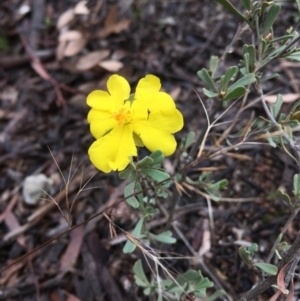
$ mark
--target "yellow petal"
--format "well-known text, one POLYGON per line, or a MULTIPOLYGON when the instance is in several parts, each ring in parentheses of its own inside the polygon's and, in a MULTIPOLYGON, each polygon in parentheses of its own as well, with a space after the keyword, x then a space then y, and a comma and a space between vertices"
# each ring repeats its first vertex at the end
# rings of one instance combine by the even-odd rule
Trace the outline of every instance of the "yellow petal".
POLYGON ((160 90, 161 86, 160 79, 157 77, 153 75, 149 74, 150 75, 147 75, 139 81, 137 86, 136 91, 138 93, 144 93, 141 91, 155 92, 153 91, 157 92, 160 90))
POLYGON ((107 82, 107 87, 110 95, 114 98, 115 106, 118 108, 124 104, 124 101, 128 99, 130 95, 130 86, 126 79, 121 76, 115 74, 115 75, 110 76, 107 82))
POLYGON ((113 75, 108 78, 107 84, 107 88, 109 93, 105 91, 100 90, 96 90, 90 93, 87 97, 87 103, 89 106, 98 110, 110 111, 114 109, 118 108, 123 105, 125 100, 129 98, 130 92, 130 88, 129 84, 126 79, 117 75, 113 75))
POLYGON ((90 147, 88 152, 90 157, 91 162, 100 170, 106 173, 110 172, 112 170, 118 170, 120 171, 126 168, 130 161, 130 156, 137 156, 137 150, 133 138, 133 134, 131 125, 126 125, 124 126, 117 126, 110 132, 106 135, 95 141, 90 147))
POLYGON ((147 127, 155 128, 172 133, 178 132, 178 131, 182 129, 183 125, 183 117, 181 113, 178 109, 174 108, 170 110, 162 110, 153 112, 149 112, 147 118, 135 118, 135 114, 132 123, 134 126, 134 132, 136 127, 136 126, 143 125, 147 127))
POLYGON ((101 137, 106 134, 114 128, 118 123, 117 121, 110 112, 106 111, 101 111, 93 109, 91 109, 89 113, 87 118, 89 123, 90 123, 90 130, 93 136, 97 139, 101 137))
POLYGON ((164 92, 159 92, 161 86, 159 78, 153 75, 147 75, 146 77, 140 80, 137 86, 135 94, 135 100, 132 106, 140 104, 142 106, 147 107, 151 111, 155 111, 163 109, 168 109, 175 108, 175 104, 174 101, 170 95, 164 92))
POLYGON ((114 104, 113 101, 112 97, 108 94, 110 93, 100 90, 96 90, 92 92, 87 96, 87 105, 91 107, 98 110, 104 110, 108 111, 112 109, 114 104))
POLYGON ((141 125, 141 124, 137 126, 139 127, 135 127, 136 134, 140 137, 142 141, 146 148, 153 152, 157 150, 161 150, 165 156, 168 156, 174 153, 177 144, 175 139, 173 135, 169 132, 160 130, 160 129, 148 127, 145 125, 141 125))
POLYGON ((153 113, 150 113, 148 119, 142 120, 135 120, 132 122, 133 126, 133 130, 141 139, 144 145, 151 151, 161 150, 166 156, 170 155, 175 152, 176 146, 176 140, 172 134, 180 130, 183 126, 183 118, 181 113, 176 109, 165 111, 161 111, 153 113))

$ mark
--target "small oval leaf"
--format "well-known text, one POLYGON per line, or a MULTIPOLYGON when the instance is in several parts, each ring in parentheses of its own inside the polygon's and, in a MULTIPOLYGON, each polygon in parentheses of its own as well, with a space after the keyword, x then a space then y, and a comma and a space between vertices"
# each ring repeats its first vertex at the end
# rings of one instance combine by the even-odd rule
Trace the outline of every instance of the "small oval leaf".
POLYGON ((266 273, 270 275, 277 275, 278 271, 278 270, 277 266, 271 264, 265 263, 254 263, 253 265, 260 269, 266 273))

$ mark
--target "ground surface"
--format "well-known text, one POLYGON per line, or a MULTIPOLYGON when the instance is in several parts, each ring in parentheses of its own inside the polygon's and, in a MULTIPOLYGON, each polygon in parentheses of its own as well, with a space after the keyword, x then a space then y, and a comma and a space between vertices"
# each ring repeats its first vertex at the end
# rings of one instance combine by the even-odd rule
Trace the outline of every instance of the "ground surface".
MULTIPOLYGON (((116 173, 107 174, 97 173, 87 157, 87 149, 93 140, 86 119, 88 108, 85 102, 86 95, 95 88, 105 89, 105 83, 110 74, 116 72, 126 77, 133 86, 146 74, 153 73, 161 78, 163 89, 172 95, 185 118, 185 127, 176 137, 180 140, 192 130, 199 134, 206 125, 205 115, 197 94, 201 96, 209 112, 213 105, 202 94, 202 84, 195 73, 203 67, 207 67, 210 55, 221 56, 234 37, 239 24, 238 20, 212 1, 111 1, 93 0, 88 3, 89 12, 76 1, 33 0, 29 1, 10 0, 0 2, 0 229, 0 267, 4 268, 29 251, 44 244, 69 228, 67 222, 77 225, 103 209, 113 214, 113 222, 129 232, 137 221, 138 215, 123 202, 107 210, 122 197, 124 185, 116 173), (49 196, 31 205, 25 203, 21 185, 28 176, 42 173, 48 178, 45 188, 56 202, 60 201, 61 212, 49 196), (66 211, 66 194, 70 203, 74 202, 71 212, 66 211), (88 180, 87 189, 80 189, 88 180), (55 162, 60 168, 65 180, 61 176, 55 162)), ((237 253, 238 247, 248 242, 257 242, 260 247, 258 258, 264 259, 289 214, 289 208, 279 200, 267 198, 281 186, 290 192, 292 177, 297 168, 282 151, 273 149, 265 143, 253 146, 245 145, 237 151, 200 162, 198 166, 189 170, 188 174, 196 179, 204 168, 215 167, 214 180, 226 178, 229 182, 228 188, 223 194, 224 201, 213 202, 210 210, 206 199, 194 192, 183 196, 177 207, 175 217, 179 228, 194 251, 200 253, 207 269, 204 274, 217 280, 222 288, 235 300, 258 280, 258 276, 241 262, 237 253)), ((84 301, 101 300, 149 300, 133 285, 132 266, 137 258, 144 258, 138 251, 128 256, 123 254, 124 237, 111 238, 108 220, 100 216, 53 241, 24 259, 8 267, 0 276, 0 300, 80 300, 84 301)), ((268 68, 282 74, 281 78, 265 86, 266 94, 281 86, 281 93, 299 93, 296 70, 278 63, 268 68)), ((281 22, 276 23, 278 33, 294 23, 295 6, 291 3, 283 6, 281 22)), ((256 102, 245 110, 233 133, 243 129, 253 113, 255 117, 263 114, 260 103, 256 102)), ((172 252, 191 257, 191 251, 175 232, 178 242, 171 247, 160 246, 166 256, 172 252)), ((236 41, 222 68, 237 63, 241 57, 241 41, 236 41)), ((203 269, 197 263, 187 260, 172 260, 172 266, 179 274, 190 268, 203 269)), ((225 147, 226 141, 218 146, 213 144, 228 126, 223 124, 208 138, 206 152, 214 147, 225 147)), ((165 161, 170 170, 183 167, 178 154, 165 161)), ((297 233, 298 225, 291 224, 284 240, 291 242, 297 233)), ((151 227, 158 230, 165 226, 164 216, 160 213, 151 227)), ((239 109, 238 105, 231 109, 222 121, 232 120, 239 109)), ((173 199, 171 195, 163 204, 168 209, 173 199)), ((241 38, 245 43, 249 38, 246 32, 241 38)), ((253 92, 248 98, 253 101, 257 96, 253 92)), ((268 292, 261 300, 267 300, 268 292)))

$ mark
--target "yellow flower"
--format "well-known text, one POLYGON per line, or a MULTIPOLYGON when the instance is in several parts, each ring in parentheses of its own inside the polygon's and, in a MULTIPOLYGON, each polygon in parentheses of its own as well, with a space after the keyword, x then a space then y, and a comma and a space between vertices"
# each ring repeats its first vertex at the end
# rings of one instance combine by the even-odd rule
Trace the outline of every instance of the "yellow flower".
POLYGON ((181 113, 177 110, 174 102, 171 96, 166 93, 160 91, 161 86, 159 78, 153 75, 148 75, 140 80, 137 86, 135 94, 130 96, 130 87, 125 78, 117 75, 111 75, 107 82, 107 86, 108 92, 100 90, 96 90, 90 93, 87 98, 87 104, 92 108, 88 115, 88 121, 92 135, 97 139, 90 147, 88 152, 91 162, 100 170, 107 173, 113 170, 124 170, 130 161, 130 157, 137 156, 137 146, 144 146, 152 152, 157 150, 161 150, 165 156, 173 154, 176 148, 176 140, 172 134, 179 131, 183 126, 183 118, 181 113))

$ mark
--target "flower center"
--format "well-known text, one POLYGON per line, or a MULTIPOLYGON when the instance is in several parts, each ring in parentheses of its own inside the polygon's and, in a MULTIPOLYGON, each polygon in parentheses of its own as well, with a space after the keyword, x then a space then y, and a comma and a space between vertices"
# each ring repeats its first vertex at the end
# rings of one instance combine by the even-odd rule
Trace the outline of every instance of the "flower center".
POLYGON ((113 117, 117 120, 119 125, 123 125, 129 123, 132 119, 132 113, 129 106, 124 105, 120 110, 114 113, 113 112, 113 117))

